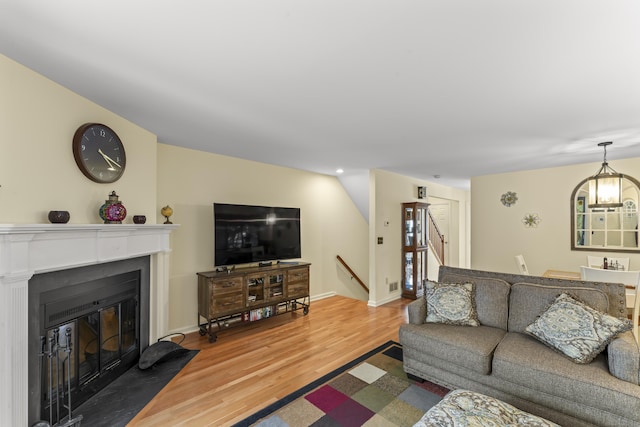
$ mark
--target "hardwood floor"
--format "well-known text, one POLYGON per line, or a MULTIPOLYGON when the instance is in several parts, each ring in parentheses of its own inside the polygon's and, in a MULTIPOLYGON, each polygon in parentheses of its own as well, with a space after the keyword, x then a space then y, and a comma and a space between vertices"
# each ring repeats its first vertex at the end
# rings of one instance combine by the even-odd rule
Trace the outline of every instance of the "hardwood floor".
POLYGON ((239 421, 279 399, 389 340, 398 341, 398 325, 407 321, 406 306, 411 300, 401 299, 377 308, 368 307, 366 302, 338 296, 312 302, 309 313, 306 317, 300 311, 259 321, 247 326, 233 328, 219 333, 217 342, 209 343, 207 337, 202 337, 196 332, 188 335, 182 344, 186 348, 201 350, 185 368, 128 424, 132 427, 161 426, 227 426, 239 421))

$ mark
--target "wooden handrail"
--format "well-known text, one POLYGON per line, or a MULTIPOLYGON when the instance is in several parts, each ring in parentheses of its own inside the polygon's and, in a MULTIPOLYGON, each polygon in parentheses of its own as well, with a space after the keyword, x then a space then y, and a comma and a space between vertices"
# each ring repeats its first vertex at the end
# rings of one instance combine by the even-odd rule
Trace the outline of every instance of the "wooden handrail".
POLYGON ((354 278, 360 286, 368 293, 369 293, 369 289, 364 283, 339 255, 336 256, 337 260, 345 267, 345 269, 350 273, 352 281, 354 278))
POLYGON ((438 259, 443 266, 445 261, 444 256, 445 252, 444 248, 445 240, 444 235, 440 231, 430 210, 428 210, 429 226, 429 240, 434 249, 435 254, 438 259))

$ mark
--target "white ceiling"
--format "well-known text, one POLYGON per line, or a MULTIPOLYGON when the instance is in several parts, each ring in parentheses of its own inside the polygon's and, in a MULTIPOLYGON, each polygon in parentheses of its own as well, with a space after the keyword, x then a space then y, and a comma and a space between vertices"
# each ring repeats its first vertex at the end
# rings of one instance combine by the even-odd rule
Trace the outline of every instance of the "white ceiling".
POLYGON ((613 139, 607 159, 640 157, 640 2, 636 0, 387 0, 55 0, 0 0, 0 52, 158 135, 158 142, 328 174, 340 167, 347 173, 379 168, 431 181, 438 174, 442 184, 468 189, 469 177, 492 173, 602 161, 602 151, 596 143, 613 139))

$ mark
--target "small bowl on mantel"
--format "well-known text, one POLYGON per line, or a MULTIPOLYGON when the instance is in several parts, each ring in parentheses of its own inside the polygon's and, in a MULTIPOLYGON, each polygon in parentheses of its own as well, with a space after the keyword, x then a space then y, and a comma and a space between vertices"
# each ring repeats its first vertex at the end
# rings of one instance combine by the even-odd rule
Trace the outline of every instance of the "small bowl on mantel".
POLYGON ((58 224, 62 224, 67 223, 70 219, 70 213, 67 211, 57 210, 53 210, 48 212, 48 218, 51 223, 58 224))
POLYGON ((146 216, 144 215, 134 215, 133 218, 133 222, 136 224, 145 224, 146 222, 146 216))

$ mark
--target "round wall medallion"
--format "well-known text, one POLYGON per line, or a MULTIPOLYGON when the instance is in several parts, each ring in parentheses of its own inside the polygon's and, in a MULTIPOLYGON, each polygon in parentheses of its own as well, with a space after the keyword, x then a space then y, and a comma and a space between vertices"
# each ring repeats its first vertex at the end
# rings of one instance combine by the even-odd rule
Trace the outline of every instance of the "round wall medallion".
POLYGON ((515 204, 518 199, 518 198, 515 192, 508 191, 501 196, 501 202, 504 206, 509 207, 515 204))

